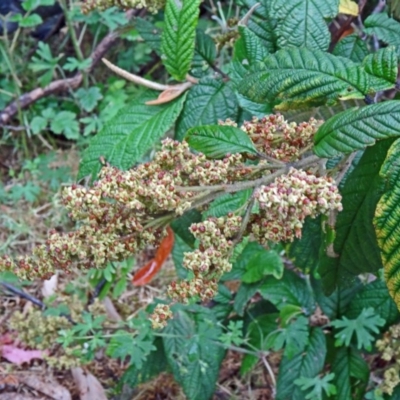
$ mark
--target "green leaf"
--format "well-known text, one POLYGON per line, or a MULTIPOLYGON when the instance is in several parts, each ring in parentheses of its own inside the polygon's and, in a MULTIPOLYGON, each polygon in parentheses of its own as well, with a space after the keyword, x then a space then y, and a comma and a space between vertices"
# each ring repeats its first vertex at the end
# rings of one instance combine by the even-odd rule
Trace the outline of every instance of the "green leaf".
POLYGON ((244 314, 245 308, 250 299, 256 294, 260 286, 260 282, 256 282, 258 283, 250 284, 242 283, 239 288, 239 289, 236 294, 234 301, 234 310, 239 316, 243 316, 244 314))
POLYGON ((63 69, 69 71, 73 71, 76 69, 82 71, 90 67, 92 63, 92 59, 90 58, 85 59, 81 61, 76 58, 72 57, 68 57, 66 63, 63 67, 63 69))
POLYGON ((151 379, 167 369, 167 362, 164 351, 163 343, 161 338, 156 338, 153 343, 155 350, 150 352, 147 356, 143 361, 143 365, 139 369, 135 363, 131 364, 125 372, 122 378, 122 381, 131 387, 134 387, 151 379))
POLYGON ((265 48, 269 52, 274 52, 277 50, 276 45, 276 28, 277 22, 274 16, 274 13, 271 9, 269 0, 264 0, 260 1, 254 0, 242 0, 241 3, 246 7, 242 7, 243 17, 257 2, 259 5, 252 14, 252 15, 248 22, 247 26, 261 41, 265 48))
POLYGON ((155 142, 161 138, 172 125, 178 116, 182 108, 185 99, 185 95, 176 100, 167 104, 155 106, 148 106, 143 103, 156 97, 153 92, 145 92, 138 98, 132 101, 130 105, 119 112, 116 117, 104 125, 103 129, 91 140, 89 147, 85 150, 80 167, 79 175, 81 178, 90 174, 94 178, 101 168, 99 157, 103 156, 112 165, 122 169, 127 169, 139 161, 151 148, 155 142))
POLYGON ((30 14, 32 15, 25 16, 19 21, 19 25, 24 28, 30 28, 38 25, 42 23, 43 21, 40 15, 38 14, 30 14))
POLYGON ((208 210, 203 213, 204 218, 213 217, 219 217, 224 216, 231 212, 233 212, 245 206, 249 200, 252 193, 252 189, 248 189, 233 193, 228 193, 223 195, 219 197, 210 204, 208 210))
POLYGON ((331 369, 335 375, 334 380, 337 390, 337 398, 341 400, 352 400, 355 398, 353 395, 355 391, 365 388, 369 379, 369 368, 359 351, 350 346, 351 347, 342 347, 337 350, 335 356, 331 369))
POLYGON ((266 101, 278 104, 277 109, 285 109, 307 105, 318 105, 327 103, 334 104, 337 100, 358 99, 364 98, 367 93, 374 92, 370 77, 362 68, 348 59, 332 55, 319 50, 312 51, 305 48, 287 48, 267 57, 264 61, 264 65, 252 68, 250 72, 244 79, 239 89, 241 93, 256 102, 266 101))
POLYGON ((384 282, 377 278, 376 280, 365 285, 356 295, 349 304, 345 314, 348 318, 353 319, 360 315, 364 307, 368 307, 373 308, 376 314, 377 314, 386 321, 386 326, 391 325, 398 321, 400 315, 395 303, 389 294, 388 289, 384 282))
POLYGON ((246 120, 248 121, 251 120, 254 116, 260 118, 260 119, 268 115, 273 113, 273 107, 268 103, 264 103, 262 104, 254 102, 237 92, 236 94, 242 113, 238 122, 241 123, 246 120))
POLYGON ((216 319, 220 321, 224 320, 229 316, 232 311, 233 296, 229 289, 223 284, 219 284, 218 288, 218 292, 214 299, 213 313, 216 319))
POLYGON ((24 0, 21 5, 22 5, 22 8, 26 11, 32 11, 41 6, 50 6, 54 5, 55 1, 56 0, 24 0))
POLYGON ((136 17, 134 21, 135 23, 135 27, 139 33, 148 46, 159 54, 160 54, 161 50, 161 33, 162 31, 149 21, 140 17, 136 17))
POLYGON ((324 314, 331 320, 338 318, 345 314, 350 304, 358 292, 362 287, 362 285, 357 279, 352 286, 343 288, 341 287, 337 288, 333 293, 327 296, 323 293, 321 280, 312 279, 312 285, 317 302, 324 314))
POLYGON ((330 373, 321 378, 319 375, 313 378, 307 378, 303 377, 295 380, 294 383, 300 387, 303 392, 309 392, 305 397, 305 399, 319 400, 323 400, 325 398, 324 394, 329 397, 337 393, 336 386, 329 382, 333 380, 335 373, 330 373))
POLYGON ((375 144, 376 140, 399 136, 400 128, 400 101, 392 100, 370 105, 357 109, 347 110, 337 114, 324 123, 318 130, 314 138, 314 152, 320 157, 333 157, 341 153, 349 153, 375 144))
POLYGON ((365 57, 369 54, 368 48, 364 40, 363 40, 356 34, 352 34, 345 37, 338 42, 333 51, 332 54, 339 56, 348 58, 357 63, 361 63, 365 57))
POLYGON ((39 77, 39 82, 41 85, 43 87, 49 84, 53 78, 54 72, 57 66, 59 61, 63 56, 63 53, 56 57, 53 57, 50 47, 47 43, 39 42, 38 47, 35 54, 32 58, 32 62, 29 63, 29 67, 32 71, 37 72, 41 72, 45 71, 44 74, 39 77))
POLYGON ((176 380, 182 387, 186 396, 191 400, 207 400, 212 397, 219 372, 220 365, 225 353, 223 347, 217 344, 222 331, 210 310, 197 305, 193 305, 188 307, 180 306, 174 306, 174 317, 169 323, 165 330, 166 335, 163 339, 166 355, 176 380))
POLYGON ((244 65, 251 65, 255 63, 263 61, 268 54, 268 52, 262 42, 260 38, 248 28, 240 25, 238 29, 240 34, 240 38, 235 42, 234 51, 234 57, 233 59, 240 62, 244 65))
POLYGON ((236 115, 238 111, 238 105, 234 91, 226 84, 223 81, 208 77, 199 80, 199 83, 190 89, 180 117, 177 122, 176 139, 181 141, 188 130, 193 127, 204 125, 217 124, 219 120, 225 120, 229 118, 236 119, 236 115))
POLYGON ((374 77, 373 80, 373 84, 376 91, 381 91, 392 88, 397 83, 398 67, 398 59, 395 47, 387 47, 367 56, 363 62, 363 66, 366 72, 374 77))
POLYGON ((390 294, 394 300, 398 308, 400 304, 400 293, 399 289, 400 275, 400 264, 398 252, 400 240, 399 233, 399 225, 400 205, 399 201, 400 185, 400 174, 399 159, 400 141, 398 138, 390 148, 380 171, 380 175, 386 182, 385 191, 380 199, 376 208, 374 223, 383 263, 385 280, 390 294))
POLYGON ((229 153, 243 153, 258 154, 258 153, 253 143, 247 134, 242 130, 233 126, 211 125, 195 127, 186 132, 186 139, 190 146, 192 148, 204 154, 209 157, 216 158, 222 158, 229 153))
POLYGON ((130 362, 135 365, 136 368, 140 370, 143 365, 143 363, 151 352, 156 349, 151 339, 145 340, 141 337, 135 336, 123 330, 120 330, 115 333, 110 342, 107 349, 107 355, 113 358, 119 358, 123 361, 128 357, 130 357, 130 362))
POLYGON ((338 13, 338 0, 272 0, 271 4, 271 8, 275 16, 278 20, 277 28, 278 44, 280 48, 292 46, 299 47, 307 47, 311 49, 327 50, 330 43, 330 35, 327 24, 325 20, 336 17, 338 13))
MULTIPOLYGON (((244 248, 234 261, 232 269, 229 273, 225 273, 222 278, 222 281, 239 280, 246 272, 248 263, 254 255, 266 250, 258 243, 254 242, 248 242, 244 248)), ((243 315, 245 307, 248 301, 255 295, 262 285, 264 281, 260 281, 253 284, 242 283, 239 288, 238 292, 236 294, 234 304, 234 309, 239 315, 243 315)))
POLYGON ((200 29, 196 29, 196 36, 195 51, 192 64, 192 74, 197 77, 202 77, 209 69, 214 63, 217 53, 215 44, 212 38, 200 29))
POLYGON ((35 116, 32 120, 30 124, 30 128, 31 128, 33 133, 36 134, 40 133, 43 130, 47 127, 47 119, 44 118, 40 116, 35 116))
POLYGON ((220 337, 220 341, 224 346, 227 350, 232 345, 236 346, 240 346, 244 344, 243 331, 243 320, 238 320, 236 321, 230 320, 226 329, 227 331, 223 333, 220 337))
POLYGON ((175 234, 174 242, 174 246, 172 252, 172 257, 177 275, 181 279, 186 279, 188 275, 189 271, 183 266, 183 259, 186 252, 191 252, 194 250, 192 246, 188 245, 179 235, 175 234))
POLYGON ((263 248, 262 250, 256 253, 250 258, 246 267, 247 271, 245 273, 242 277, 242 282, 249 283, 253 283, 259 281, 268 275, 271 275, 277 279, 281 279, 283 274, 284 268, 283 262, 279 254, 274 250, 267 250, 263 248))
POLYGON ((390 45, 396 46, 400 45, 400 23, 395 20, 391 18, 385 13, 374 13, 368 16, 364 22, 364 32, 370 35, 376 35, 377 38, 390 45))
POLYGON ((50 129, 56 134, 63 134, 67 139, 71 140, 75 140, 79 138, 80 134, 78 121, 76 119, 76 114, 72 112, 68 111, 60 111, 57 115, 50 123, 50 129))
POLYGON ((301 353, 306 347, 309 340, 309 326, 308 319, 303 316, 299 316, 297 319, 293 320, 285 327, 281 328, 271 335, 272 337, 268 340, 272 344, 274 352, 284 348, 284 356, 289 360, 293 358, 297 354, 301 353))
POLYGON ((279 310, 288 304, 295 305, 302 307, 305 314, 311 315, 315 307, 315 302, 309 286, 306 280, 289 270, 285 270, 283 278, 279 280, 269 276, 265 283, 263 283, 259 289, 259 292, 263 298, 274 304, 279 310))
MULTIPOLYGON (((266 351, 272 348, 272 344, 269 338, 271 338, 271 334, 279 328, 277 322, 279 315, 275 313, 273 314, 265 314, 258 317, 252 320, 248 327, 247 331, 247 335, 251 348, 255 348, 260 351, 266 351)), ((246 354, 243 359, 241 367, 241 374, 244 374, 250 371, 254 366, 259 358, 251 354, 246 354)))
POLYGON ((382 264, 376 236, 372 222, 373 217, 377 203, 383 191, 383 180, 379 176, 379 169, 385 158, 392 140, 380 141, 373 147, 366 150, 357 165, 347 179, 341 192, 342 196, 343 211, 338 214, 336 222, 336 237, 333 244, 334 255, 328 256, 324 250, 320 257, 319 272, 322 278, 324 288, 328 295, 333 292, 337 286, 348 286, 355 280, 355 276, 367 272, 376 273, 382 264))
POLYGON ((258 243, 253 241, 247 243, 240 253, 236 258, 231 271, 223 275, 223 281, 236 280, 240 280, 244 273, 246 272, 249 261, 254 255, 262 251, 265 251, 265 248, 258 243))
POLYGON ((199 14, 199 6, 202 0, 182 0, 180 3, 175 0, 167 0, 165 11, 165 26, 162 35, 162 44, 161 48, 163 55, 162 59, 167 71, 171 74, 173 78, 179 81, 183 81, 190 68, 194 52, 195 40, 195 31, 199 14))
POLYGON ((103 97, 101 93, 101 90, 97 87, 91 87, 87 89, 81 88, 75 93, 77 97, 81 106, 85 111, 90 112, 94 110, 97 104, 103 97))
MULTIPOLYGON (((111 31, 112 31, 123 25, 127 24, 128 20, 123 10, 120 10, 116 7, 110 7, 100 12, 101 20, 102 24, 106 25, 109 29, 111 31)), ((84 20, 86 23, 87 19, 87 16, 84 16, 84 20)))
POLYGON ((176 235, 178 235, 186 242, 189 247, 193 248, 195 245, 195 238, 189 230, 189 228, 193 223, 197 223, 202 221, 202 217, 200 212, 196 210, 191 210, 184 213, 181 217, 177 218, 171 223, 171 227, 176 235))
POLYGON ((9 196, 11 200, 18 201, 24 198, 27 202, 33 203, 37 200, 39 195, 41 191, 41 188, 33 183, 34 182, 29 181, 24 185, 19 185, 19 184, 12 186, 12 187, 9 192, 9 196))
POLYGON ((296 266, 306 272, 312 271, 317 267, 319 260, 319 251, 322 241, 321 218, 319 217, 314 219, 308 218, 306 220, 302 230, 302 235, 301 239, 295 239, 293 243, 290 245, 288 253, 289 257, 293 260, 296 266))
POLYGON ((311 331, 309 340, 304 350, 300 352, 289 360, 288 357, 284 356, 280 364, 277 385, 277 389, 276 400, 304 400, 304 395, 298 386, 293 382, 297 379, 303 377, 308 378, 312 378, 319 374, 323 368, 326 355, 326 344, 324 332, 319 328, 312 328, 311 331))
POLYGON ((123 277, 117 281, 113 289, 112 295, 113 299, 119 299, 124 292, 126 291, 127 285, 127 277, 123 276, 125 277, 123 277))
POLYGON ((364 308, 357 318, 351 320, 346 317, 342 317, 342 319, 333 321, 330 324, 340 331, 335 334, 336 341, 334 345, 338 347, 344 345, 349 346, 354 334, 356 335, 357 347, 359 350, 363 348, 369 351, 371 350, 373 341, 376 339, 370 333, 379 333, 379 328, 385 324, 385 320, 380 317, 381 316, 376 315, 373 308, 364 308))

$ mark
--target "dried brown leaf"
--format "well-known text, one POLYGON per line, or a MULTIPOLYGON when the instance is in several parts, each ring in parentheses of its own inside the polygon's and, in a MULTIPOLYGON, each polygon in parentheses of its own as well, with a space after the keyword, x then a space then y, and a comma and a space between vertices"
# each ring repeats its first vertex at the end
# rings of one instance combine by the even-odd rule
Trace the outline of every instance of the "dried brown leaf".
POLYGON ((35 374, 22 374, 19 377, 19 381, 24 384, 32 388, 37 391, 42 393, 54 400, 71 400, 71 395, 69 391, 65 387, 60 385, 52 376, 43 376, 35 374))
POLYGON ((107 400, 107 398, 104 389, 99 381, 90 373, 86 372, 81 368, 72 368, 71 372, 80 394, 80 400, 107 400))
POLYGON ((144 104, 149 105, 156 105, 168 103, 178 97, 193 85, 191 82, 186 82, 184 83, 172 86, 169 88, 165 90, 159 95, 157 99, 149 101, 144 104))

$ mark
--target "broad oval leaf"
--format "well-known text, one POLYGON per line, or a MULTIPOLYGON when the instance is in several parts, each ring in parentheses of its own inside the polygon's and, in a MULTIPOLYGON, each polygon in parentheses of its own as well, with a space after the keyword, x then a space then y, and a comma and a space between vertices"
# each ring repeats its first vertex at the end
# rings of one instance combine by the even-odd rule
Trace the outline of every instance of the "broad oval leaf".
POLYGON ((394 100, 384 102, 370 105, 357 109, 351 109, 337 114, 324 123, 318 130, 314 138, 314 152, 320 157, 334 157, 342 153, 349 153, 375 144, 376 140, 399 136, 400 134, 400 101, 394 100))
POLYGON ((283 262, 280 256, 277 251, 273 250, 267 250, 263 248, 257 253, 256 253, 250 258, 246 267, 247 270, 241 278, 242 282, 249 283, 254 283, 259 281, 268 275, 271 275, 278 280, 282 278, 284 267, 283 262))
POLYGON ((260 287, 258 291, 263 298, 271 302, 280 310, 287 305, 294 305, 302 307, 303 310, 306 315, 311 315, 315 308, 315 301, 311 289, 306 280, 300 277, 290 270, 285 270, 283 278, 279 279, 269 277, 260 287))
POLYGON ((277 22, 271 9, 270 2, 265 0, 261 1, 255 0, 242 0, 243 7, 241 9, 243 16, 256 4, 258 4, 247 24, 248 29, 254 33, 262 42, 268 52, 273 52, 277 50, 276 43, 277 38, 276 35, 276 28, 277 22))
POLYGON ((179 2, 175 0, 167 0, 165 11, 165 26, 162 35, 162 44, 161 48, 163 55, 162 60, 167 70, 177 81, 183 81, 190 68, 194 53, 195 39, 195 31, 199 14, 199 6, 202 0, 183 0, 179 2))
POLYGON ((388 289, 384 282, 377 278, 376 280, 363 286, 361 290, 356 294, 350 303, 348 308, 345 314, 348 318, 353 319, 357 318, 361 313, 364 308, 372 307, 377 315, 386 320, 386 327, 397 322, 400 315, 395 303, 389 294, 388 289))
POLYGON ((363 358, 359 351, 352 347, 340 347, 336 353, 332 365, 332 370, 335 374, 334 380, 337 390, 337 399, 344 400, 352 400, 356 397, 357 393, 363 393, 368 383, 369 377, 369 366, 363 358))
POLYGON ((384 190, 384 181, 379 175, 379 169, 385 159, 392 140, 385 140, 377 143, 374 147, 366 149, 358 164, 348 176, 341 192, 342 196, 343 211, 338 214, 336 222, 336 236, 333 243, 333 254, 327 254, 322 248, 321 251, 318 270, 322 278, 323 287, 329 296, 337 287, 347 287, 353 284, 359 274, 370 272, 376 273, 382 265, 377 239, 372 221, 377 203, 384 190))
POLYGON ((104 157, 106 161, 112 165, 122 169, 127 169, 139 161, 151 148, 170 128, 177 118, 182 109, 186 94, 175 100, 167 104, 155 106, 144 105, 144 103, 156 97, 155 92, 145 92, 128 106, 121 110, 111 121, 104 125, 102 129, 91 141, 88 148, 84 152, 82 161, 80 165, 79 178, 85 177, 90 174, 94 179, 101 168, 100 157, 104 157))
POLYGON ((245 208, 243 207, 249 200, 252 193, 252 189, 247 189, 233 193, 229 193, 222 195, 213 201, 209 206, 207 210, 202 213, 204 218, 215 217, 221 217, 242 208, 244 213, 245 208))
POLYGON ((338 42, 333 51, 334 55, 348 58, 355 62, 362 62, 365 57, 369 54, 368 48, 365 42, 357 34, 353 34, 345 37, 338 42))
POLYGON ((205 77, 199 81, 199 83, 191 88, 189 92, 181 115, 177 123, 176 140, 182 140, 188 130, 193 127, 202 125, 215 124, 220 120, 224 120, 231 118, 235 120, 238 112, 238 103, 234 92, 229 85, 225 84, 222 80, 218 80, 210 77, 205 77))
POLYGON ((152 23, 144 18, 136 17, 134 21, 135 27, 144 41, 145 41, 148 46, 158 54, 160 54, 161 50, 161 35, 162 31, 152 23))
POLYGON ((271 4, 271 8, 274 14, 274 17, 278 19, 277 29, 278 40, 278 44, 281 48, 290 46, 303 47, 314 49, 327 50, 330 42, 330 36, 327 24, 325 20, 336 17, 339 7, 338 0, 272 0, 271 4))
POLYGON ((383 91, 392 88, 396 84, 398 72, 398 59, 395 46, 387 47, 367 56, 363 61, 363 66, 365 70, 371 77, 373 83, 372 83, 376 91, 383 91))
POLYGON ((212 38, 203 31, 197 28, 196 33, 196 40, 194 56, 193 58, 191 74, 196 77, 200 78, 207 74, 210 68, 213 64, 217 54, 216 49, 215 43, 212 38))
POLYGON ((377 38, 390 45, 396 46, 400 45, 400 23, 393 19, 389 17, 386 13, 376 13, 370 15, 364 22, 364 32, 370 35, 376 35, 377 38))
POLYGON ((321 328, 312 328, 310 335, 309 340, 305 349, 297 354, 292 359, 284 356, 280 364, 277 382, 277 389, 276 400, 304 400, 305 396, 301 389, 293 382, 300 377, 312 378, 319 374, 323 368, 327 351, 325 336, 321 328))
POLYGON ((323 290, 322 283, 320 279, 311 278, 312 288, 313 288, 316 300, 323 313, 332 321, 343 316, 347 309, 349 305, 352 301, 357 293, 362 288, 362 284, 356 279, 353 285, 348 287, 343 288, 339 287, 332 293, 328 296, 326 296, 323 290))
POLYGON ((381 168, 380 175, 386 182, 386 190, 379 201, 376 210, 374 221, 377 236, 383 262, 385 279, 390 294, 400 310, 400 258, 399 254, 400 244, 400 166, 399 162, 400 138, 393 143, 389 151, 386 159, 381 168))
POLYGON ((269 54, 266 48, 263 44, 260 38, 248 28, 243 26, 239 26, 240 38, 235 42, 234 51, 234 56, 233 60, 238 61, 245 65, 251 65, 255 63, 260 62, 269 54))
POLYGON ((193 400, 207 400, 211 398, 214 392, 215 385, 218 378, 220 365, 225 353, 225 349, 218 344, 222 331, 213 314, 209 309, 197 305, 187 306, 177 305, 173 307, 174 313, 174 317, 168 324, 165 330, 166 335, 163 338, 164 346, 166 355, 176 380, 182 387, 188 399, 193 400))
POLYGON ((206 156, 214 158, 222 158, 229 153, 244 153, 257 154, 257 151, 253 143, 247 134, 242 130, 233 126, 213 125, 209 125, 207 126, 201 126, 190 129, 187 133, 186 139, 191 148, 205 154, 206 156))
POLYGON ((319 105, 327 102, 334 103, 339 100, 344 100, 358 98, 364 98, 366 94, 374 91, 369 75, 358 65, 348 59, 332 55, 319 50, 312 51, 305 48, 287 48, 279 51, 265 59, 264 64, 253 68, 244 79, 239 88, 240 92, 252 100, 258 102, 265 101, 278 103, 277 109, 287 109, 302 106, 306 104, 319 105))
POLYGON ((302 230, 302 235, 301 239, 295 239, 293 243, 291 243, 288 252, 289 257, 294 261, 295 266, 306 272, 311 272, 317 267, 319 260, 319 251, 322 240, 321 219, 320 217, 313 219, 309 217, 306 220, 302 230))

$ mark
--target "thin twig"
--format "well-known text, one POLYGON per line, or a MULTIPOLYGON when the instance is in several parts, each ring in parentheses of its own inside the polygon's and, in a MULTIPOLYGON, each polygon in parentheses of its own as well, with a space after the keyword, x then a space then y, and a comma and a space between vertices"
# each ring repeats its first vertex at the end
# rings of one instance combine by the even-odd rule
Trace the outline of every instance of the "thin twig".
POLYGON ((272 383, 273 397, 275 397, 275 393, 276 383, 275 375, 268 361, 267 360, 265 355, 263 355, 262 354, 261 359, 269 374, 271 378, 272 383))
POLYGON ((348 170, 351 166, 354 159, 357 153, 353 152, 347 156, 339 163, 338 168, 339 173, 335 179, 336 185, 339 186, 339 185, 346 174, 348 170))
MULTIPOLYGON (((251 198, 247 205, 245 214, 242 220, 240 229, 233 241, 234 245, 238 244, 241 239, 242 238, 245 231, 249 222, 252 210, 255 203, 255 199, 254 195, 255 193, 255 189, 252 194, 251 198)), ((232 247, 232 251, 233 253, 234 246, 232 247)))
POLYGON ((262 4, 259 3, 255 3, 244 16, 239 22, 238 25, 243 26, 247 26, 249 20, 256 9, 262 4))
POLYGON ((274 179, 287 172, 289 167, 293 167, 297 169, 303 168, 317 163, 321 159, 317 156, 312 155, 301 160, 293 163, 289 163, 285 165, 274 173, 270 174, 258 179, 247 181, 237 182, 233 184, 224 184, 205 186, 190 186, 186 187, 180 186, 175 186, 176 191, 189 192, 201 192, 205 190, 213 191, 219 191, 227 193, 231 193, 246 189, 254 188, 258 186, 265 185, 271 183, 274 179))
MULTIPOLYGON (((0 114, 0 125, 6 124, 18 113, 18 109, 25 109, 42 98, 58 92, 61 92, 76 89, 82 83, 83 77, 82 72, 78 72, 76 75, 70 78, 57 80, 52 82, 44 88, 37 88, 27 93, 23 94, 17 99, 8 105, 0 114)), ((114 31, 107 34, 95 49, 91 55, 92 62, 87 71, 88 73, 92 71, 105 54, 119 38, 118 32, 114 31)), ((132 10, 126 11, 126 16, 129 20, 136 12, 132 10)))
POLYGON ((109 61, 103 57, 102 61, 109 69, 118 75, 129 81, 142 86, 159 91, 169 90, 172 86, 157 83, 143 78, 139 76, 132 74, 120 68, 113 64, 109 61))
POLYGON ((36 298, 27 293, 20 289, 19 289, 12 285, 8 283, 4 282, 0 282, 0 286, 1 286, 8 291, 16 295, 29 301, 34 304, 43 309, 46 307, 45 304, 36 298))
POLYGON ((284 162, 269 156, 263 153, 259 152, 257 152, 257 156, 262 159, 265 160, 266 160, 274 164, 275 165, 279 165, 281 167, 286 164, 284 162))
MULTIPOLYGON (((33 304, 39 307, 43 310, 47 309, 46 308, 46 305, 38 299, 8 283, 0 281, 0 286, 1 286, 6 290, 16 295, 29 301, 33 304)), ((75 325, 76 324, 69 314, 61 313, 60 316, 65 317, 70 323, 75 325)))
POLYGON ((372 14, 376 14, 382 12, 386 5, 386 0, 379 0, 377 4, 374 9, 373 8, 372 14))
POLYGON ((23 126, 4 125, 3 124, 2 128, 7 129, 13 131, 26 131, 27 128, 23 126))

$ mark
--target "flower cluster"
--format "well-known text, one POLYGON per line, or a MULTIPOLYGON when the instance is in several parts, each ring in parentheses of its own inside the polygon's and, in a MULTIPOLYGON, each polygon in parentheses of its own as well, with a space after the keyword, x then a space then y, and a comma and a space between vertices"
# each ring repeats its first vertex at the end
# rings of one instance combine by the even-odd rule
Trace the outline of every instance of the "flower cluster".
POLYGON ((165 4, 165 0, 85 0, 82 6, 82 12, 87 13, 95 9, 97 9, 101 11, 114 6, 123 8, 124 9, 132 9, 136 8, 138 9, 147 8, 149 12, 154 13, 163 8, 165 4))
MULTIPOLYGON (((229 261, 230 256, 233 245, 232 239, 236 236, 240 229, 242 222, 242 217, 230 214, 226 217, 214 218, 210 218, 203 222, 192 224, 190 230, 199 243, 198 249, 192 252, 188 252, 184 254, 183 265, 187 270, 191 271, 193 278, 187 281, 172 282, 167 291, 169 297, 172 301, 187 303, 191 300, 199 300, 204 301, 211 300, 217 292, 218 288, 218 282, 222 275, 231 270, 232 265, 229 261)), ((151 318, 152 324, 154 328, 161 328, 165 326, 168 319, 172 317, 169 307, 164 305, 160 305, 155 310, 151 318)))
MULTIPOLYGON (((300 237, 305 218, 342 210, 341 197, 333 180, 328 177, 318 177, 309 172, 292 168, 288 172, 284 164, 271 162, 267 157, 255 164, 239 154, 227 155, 221 160, 209 159, 202 153, 193 153, 186 142, 181 143, 167 138, 151 161, 126 171, 108 165, 103 167, 96 182, 90 187, 75 185, 65 188, 62 198, 71 218, 77 222, 77 228, 69 233, 50 232, 47 242, 33 250, 33 254, 15 260, 8 256, 0 257, 0 271, 12 271, 22 278, 46 277, 58 270, 69 272, 76 268, 101 268, 110 262, 123 260, 150 245, 157 246, 167 234, 165 226, 174 218, 193 208, 200 208, 226 190, 230 193, 247 188, 255 189, 243 222, 240 216, 232 214, 219 218, 211 218, 191 226, 190 230, 198 242, 198 249, 184 255, 183 265, 189 272, 190 279, 171 283, 166 292, 172 302, 205 301, 212 299, 217 291, 218 282, 222 275, 231 270, 230 255, 239 232, 251 235, 264 246, 270 242, 291 241, 296 237, 300 237), (250 212, 255 200, 260 209, 258 213, 250 212)), ((302 150, 308 147, 318 124, 315 120, 302 124, 288 123, 279 115, 270 115, 260 120, 254 119, 242 126, 261 152, 284 161, 299 158, 302 150)), ((158 305, 151 318, 154 328, 163 327, 172 315, 168 305, 158 305)), ((309 165, 304 158, 297 165, 308 166, 316 161, 311 156, 309 165)), ((231 120, 224 124, 235 125, 231 120)))
POLYGON ((304 171, 291 168, 288 174, 276 178, 274 182, 267 186, 262 186, 256 191, 255 197, 258 201, 260 209, 260 213, 254 217, 250 225, 252 232, 257 240, 262 244, 266 244, 270 241, 274 242, 287 241, 291 241, 296 237, 301 237, 301 232, 305 218, 309 216, 313 218, 320 214, 326 214, 331 210, 342 211, 341 197, 336 186, 330 177, 317 177, 304 171))
POLYGON ((400 384, 400 325, 395 325, 390 327, 388 331, 384 335, 382 339, 377 341, 376 344, 377 349, 382 353, 382 359, 389 362, 394 362, 394 364, 384 371, 384 379, 380 386, 381 391, 392 395, 393 391, 396 386, 400 384))
MULTIPOLYGON (((245 121, 240 128, 247 133, 252 140, 259 151, 273 158, 283 161, 292 161, 298 159, 302 151, 312 144, 312 139, 321 123, 322 122, 312 118, 307 122, 303 122, 299 124, 295 122, 287 122, 281 114, 271 114, 260 119, 255 117, 250 121, 245 121)), ((220 124, 237 126, 230 119, 224 122, 220 122, 220 124)))
MULTIPOLYGON (((44 357, 47 363, 57 369, 69 368, 81 365, 83 360, 76 354, 83 355, 84 344, 74 341, 74 346, 64 347, 59 344, 60 331, 66 331, 72 327, 71 320, 75 323, 84 323, 83 316, 85 309, 85 304, 80 300, 78 296, 66 296, 59 293, 58 302, 65 305, 69 311, 69 316, 44 315, 43 311, 32 307, 23 312, 16 311, 10 318, 10 326, 18 334, 18 338, 25 346, 44 351, 44 357)), ((106 312, 104 307, 97 298, 94 303, 88 306, 88 311, 95 316, 105 316, 106 312)), ((104 322, 102 327, 106 327, 106 322, 104 322)))
POLYGON ((162 148, 155 156, 152 162, 146 163, 127 171, 122 171, 114 167, 106 166, 101 170, 98 181, 91 187, 75 185, 65 188, 63 195, 63 202, 71 218, 79 222, 79 227, 74 231, 65 234, 54 231, 50 232, 46 243, 35 248, 32 255, 14 260, 7 256, 0 258, 0 270, 14 271, 20 278, 27 279, 37 276, 49 277, 57 268, 68 272, 74 267, 85 268, 101 268, 109 261, 120 261, 141 250, 147 245, 157 245, 166 234, 165 228, 145 227, 158 216, 167 212, 179 215, 192 206, 196 192, 180 191, 179 187, 195 186, 225 183, 240 175, 241 155, 227 155, 223 160, 209 160, 202 154, 193 154, 186 142, 182 143, 168 139, 163 142, 162 148))

